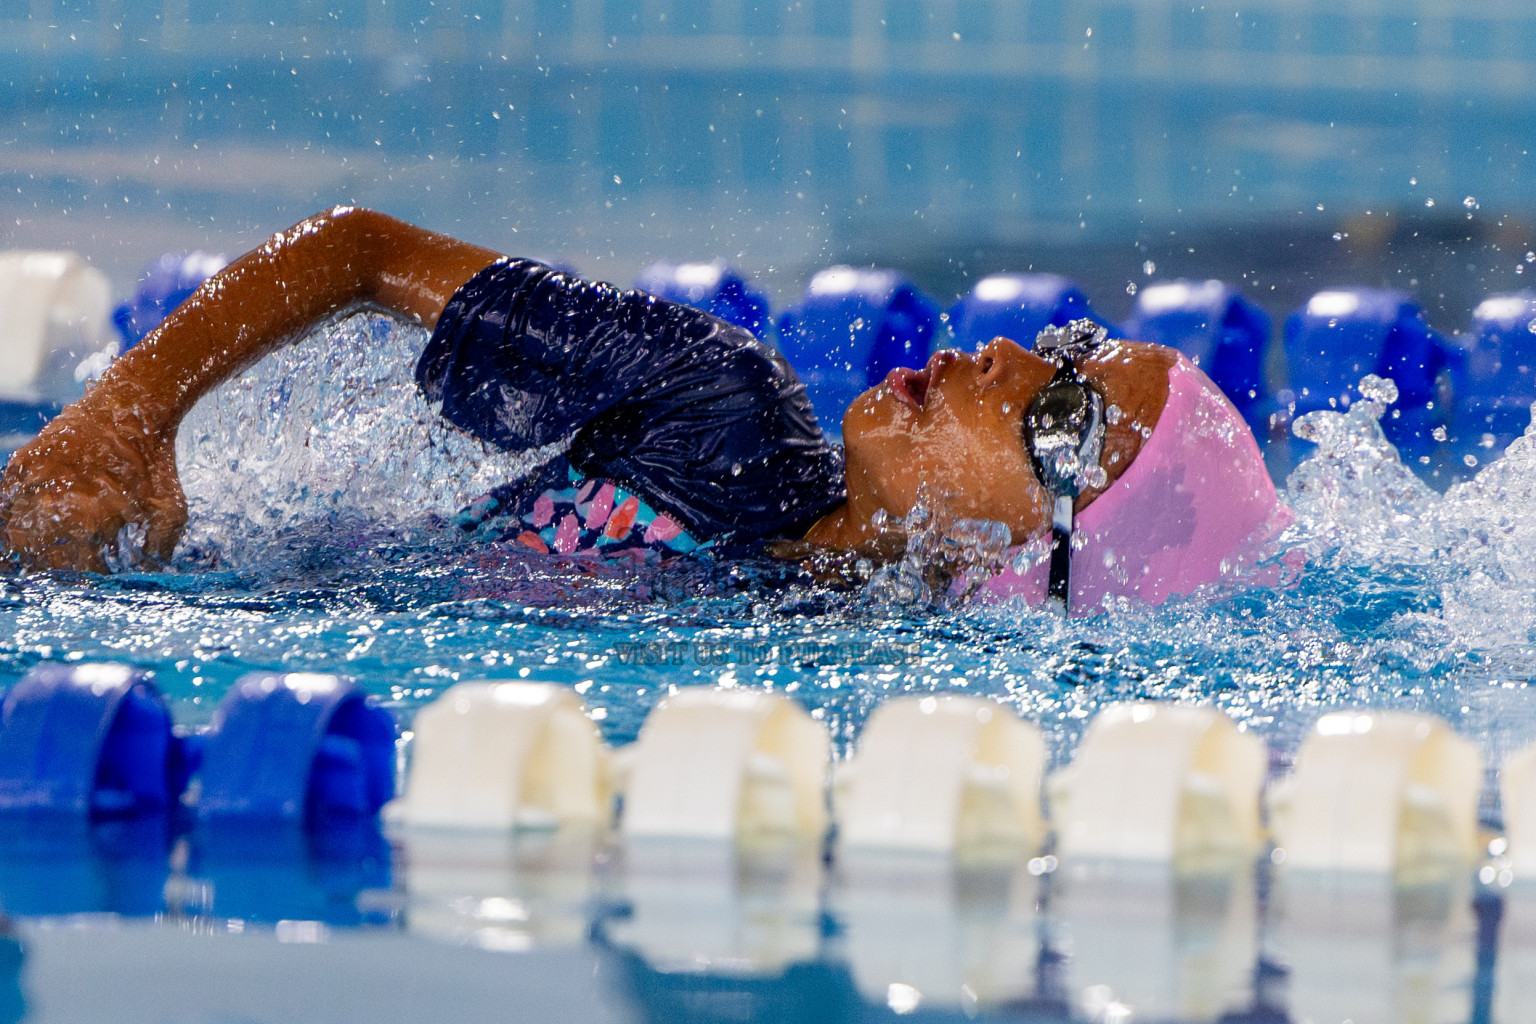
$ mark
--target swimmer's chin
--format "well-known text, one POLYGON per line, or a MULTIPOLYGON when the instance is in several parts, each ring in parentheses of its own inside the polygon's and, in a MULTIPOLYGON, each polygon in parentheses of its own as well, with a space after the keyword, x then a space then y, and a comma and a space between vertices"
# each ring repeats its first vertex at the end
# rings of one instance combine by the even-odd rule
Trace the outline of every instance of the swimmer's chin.
POLYGON ((886 426, 901 419, 905 413, 909 420, 915 418, 910 415, 914 411, 904 404, 894 391, 891 376, 860 394, 850 403, 842 419, 842 433, 845 443, 851 438, 855 438, 877 427, 886 426))

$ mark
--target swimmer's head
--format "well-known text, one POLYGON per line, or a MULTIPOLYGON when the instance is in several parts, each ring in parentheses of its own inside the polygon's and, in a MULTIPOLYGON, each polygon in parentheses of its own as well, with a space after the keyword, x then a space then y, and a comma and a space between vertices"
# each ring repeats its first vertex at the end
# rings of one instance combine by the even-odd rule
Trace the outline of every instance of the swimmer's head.
MULTIPOLYGON (((848 496, 845 528, 869 534, 877 511, 900 519, 924 493, 943 503, 950 516, 995 520, 1008 525, 1017 544, 1050 528, 1052 499, 1026 436, 1026 415, 1062 365, 1004 338, 996 338, 971 355, 949 350, 936 353, 922 370, 898 369, 852 403, 843 420, 848 496)), ((1074 504, 1080 512, 1130 467, 1168 398, 1168 374, 1177 357, 1171 349, 1137 342, 1105 341, 1072 350, 1072 368, 1102 404, 1102 433, 1096 460, 1103 473, 1084 473, 1074 504)))

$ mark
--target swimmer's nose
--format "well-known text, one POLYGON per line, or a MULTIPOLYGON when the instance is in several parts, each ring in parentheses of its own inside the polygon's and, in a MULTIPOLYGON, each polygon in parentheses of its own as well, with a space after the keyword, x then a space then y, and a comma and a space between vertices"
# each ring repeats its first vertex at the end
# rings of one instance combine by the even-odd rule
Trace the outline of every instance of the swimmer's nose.
POLYGON ((1000 351, 1000 345, 1005 339, 997 338, 982 347, 975 356, 978 373, 978 386, 988 387, 1002 380, 1005 375, 1007 362, 1000 351))

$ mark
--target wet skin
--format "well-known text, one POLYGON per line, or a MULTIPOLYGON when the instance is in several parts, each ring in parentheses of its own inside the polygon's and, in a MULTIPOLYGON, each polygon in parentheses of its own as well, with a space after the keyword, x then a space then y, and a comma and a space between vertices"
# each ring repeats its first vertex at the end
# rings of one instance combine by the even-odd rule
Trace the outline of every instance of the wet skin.
MULTIPOLYGON (((1050 499, 1032 469, 1022 434, 1023 414, 1056 367, 1010 340, 997 337, 971 356, 951 350, 936 353, 923 370, 897 369, 880 385, 857 398, 843 418, 848 502, 813 526, 805 539, 824 547, 857 548, 874 541, 878 511, 898 519, 909 511, 923 490, 953 517, 990 519, 1008 525, 1017 544, 1050 528, 1050 499)), ((1108 415, 1100 463, 1111 486, 1131 464, 1167 400, 1169 370, 1177 357, 1171 349, 1137 342, 1117 341, 1076 366, 1101 392, 1108 415)), ((1079 512, 1106 488, 1088 488, 1076 499, 1079 512)))
MULTIPOLYGON (((179 422, 202 395, 273 350, 307 336, 317 325, 364 307, 378 308, 432 329, 456 289, 499 256, 493 251, 413 226, 374 211, 338 206, 278 234, 213 277, 144 341, 117 361, 94 387, 13 455, 0 481, 0 541, 22 567, 107 571, 109 555, 153 567, 168 560, 186 524, 187 511, 173 456, 179 422), (138 537, 121 551, 122 539, 138 537)), ((1021 438, 1023 411, 1053 371, 1049 364, 1010 341, 996 339, 974 356, 939 352, 924 370, 899 370, 857 400, 844 416, 848 502, 812 527, 805 540, 826 547, 856 549, 875 538, 874 514, 906 515, 922 485, 954 515, 1004 521, 1020 542, 1048 525, 1047 499, 1030 466, 1021 438)), ((1124 414, 1109 425, 1101 461, 1112 482, 1129 465, 1166 400, 1170 350, 1120 341, 1080 368, 1124 414)), ((1078 499, 1080 508, 1097 494, 1091 490, 1078 499)))
POLYGON ((68 407, 13 455, 0 482, 0 539, 23 567, 107 571, 105 552, 117 554, 123 528, 142 532, 137 559, 151 567, 169 559, 186 523, 186 504, 175 469, 174 444, 180 421, 202 395, 278 347, 299 340, 323 322, 371 306, 432 328, 457 287, 498 257, 497 253, 360 208, 336 207, 276 235, 211 278, 140 344, 116 361, 85 397, 68 407))

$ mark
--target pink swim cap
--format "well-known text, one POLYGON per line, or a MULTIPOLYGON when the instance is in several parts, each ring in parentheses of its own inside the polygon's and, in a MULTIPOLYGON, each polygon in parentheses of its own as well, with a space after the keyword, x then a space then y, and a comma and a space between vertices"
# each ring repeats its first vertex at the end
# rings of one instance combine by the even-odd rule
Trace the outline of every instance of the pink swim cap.
MULTIPOLYGON (((1106 606, 1105 597, 1130 597, 1152 606, 1253 566, 1271 540, 1292 521, 1291 511, 1279 500, 1251 432, 1235 408, 1205 374, 1181 355, 1170 369, 1168 399, 1149 438, 1123 475, 1075 518, 1071 562, 1069 608, 1073 614, 1089 614, 1106 606)), ((982 584, 977 592, 995 598, 1022 596, 1031 604, 1044 602, 1047 590, 1050 531, 1024 547, 1040 550, 1040 562, 1027 571, 1005 570, 982 584)))

